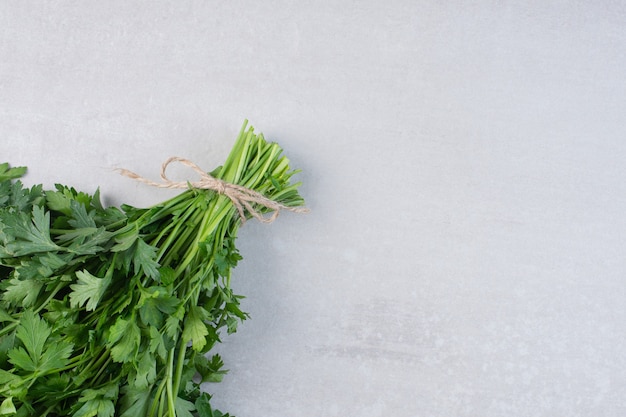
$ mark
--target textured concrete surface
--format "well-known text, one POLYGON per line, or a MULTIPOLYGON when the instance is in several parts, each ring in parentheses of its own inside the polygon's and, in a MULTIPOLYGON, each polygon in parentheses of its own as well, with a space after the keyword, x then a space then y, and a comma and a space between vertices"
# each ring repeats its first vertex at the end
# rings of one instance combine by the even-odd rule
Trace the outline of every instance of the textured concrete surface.
POLYGON ((219 348, 230 371, 222 384, 207 386, 219 407, 240 417, 327 416, 384 417, 626 416, 626 118, 626 8, 621 1, 440 2, 436 1, 230 1, 94 1, 0 2, 0 141, 3 160, 31 167, 26 183, 65 183, 90 192, 99 186, 108 204, 151 204, 166 198, 166 192, 135 184, 111 171, 122 166, 156 178, 162 160, 172 155, 185 156, 210 169, 222 162, 244 118, 284 148, 296 167, 302 168, 303 193, 313 212, 304 216, 285 214, 272 226, 250 223, 241 231, 239 245, 245 259, 235 273, 235 285, 252 317, 219 348))

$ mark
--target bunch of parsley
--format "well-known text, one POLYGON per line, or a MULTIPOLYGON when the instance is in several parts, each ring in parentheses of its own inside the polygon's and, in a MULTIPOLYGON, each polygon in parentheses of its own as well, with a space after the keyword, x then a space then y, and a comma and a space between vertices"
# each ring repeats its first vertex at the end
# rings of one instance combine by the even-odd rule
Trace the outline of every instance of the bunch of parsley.
MULTIPOLYGON (((149 208, 102 206, 98 190, 92 195, 59 184, 54 190, 44 190, 40 184, 27 189, 19 179, 27 170, 22 167, 12 168, 0 163, 0 416, 143 417, 228 417, 210 406, 210 394, 201 391, 201 383, 220 381, 225 372, 221 358, 208 352, 220 341, 220 329, 232 333, 247 316, 240 308, 240 298, 230 289, 231 270, 241 258, 235 246, 238 229, 242 222, 239 213, 228 198, 213 191, 191 188, 168 200, 149 208)), ((225 163, 211 173, 214 177, 252 189, 286 206, 295 207, 305 204, 296 190, 300 184, 289 182, 294 172, 277 144, 268 142, 245 124, 225 163)))

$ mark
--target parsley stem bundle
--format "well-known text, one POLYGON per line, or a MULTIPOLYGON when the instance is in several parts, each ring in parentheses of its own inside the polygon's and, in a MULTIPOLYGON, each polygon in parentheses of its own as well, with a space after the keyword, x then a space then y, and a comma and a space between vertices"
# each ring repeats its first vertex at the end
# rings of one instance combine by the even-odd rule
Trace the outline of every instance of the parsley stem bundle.
POLYGON ((55 190, 45 190, 40 186, 25 188, 19 179, 26 169, 0 165, 0 416, 149 417, 211 417, 228 416, 210 407, 210 394, 201 391, 201 383, 220 381, 224 374, 222 358, 208 353, 220 340, 220 331, 234 332, 239 322, 248 317, 240 308, 240 297, 231 291, 231 270, 241 258, 235 246, 239 226, 249 217, 272 221, 262 215, 278 210, 301 207, 304 203, 298 192, 299 183, 290 183, 294 171, 278 145, 267 141, 245 124, 224 164, 203 177, 219 188, 192 186, 168 200, 148 208, 101 206, 98 191, 92 196, 58 184, 55 190), (234 194, 224 191, 230 186, 234 194))

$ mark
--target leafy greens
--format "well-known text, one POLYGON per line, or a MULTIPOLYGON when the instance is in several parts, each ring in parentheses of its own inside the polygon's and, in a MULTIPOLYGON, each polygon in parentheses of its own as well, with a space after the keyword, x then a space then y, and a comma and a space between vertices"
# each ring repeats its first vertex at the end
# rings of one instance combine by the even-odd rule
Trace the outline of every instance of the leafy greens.
MULTIPOLYGON (((231 289, 231 272, 241 257, 234 244, 243 219, 228 197, 208 189, 189 188, 172 198, 148 208, 102 206, 99 191, 91 195, 60 184, 47 191, 40 184, 27 189, 20 180, 27 169, 0 163, 0 416, 145 417, 228 417, 210 406, 211 395, 201 390, 202 382, 220 382, 225 372, 220 356, 208 354, 219 341, 222 328, 231 334, 248 315, 240 309, 240 298, 231 289)), ((225 163, 210 173, 212 177, 253 190, 290 208, 305 204, 298 192, 299 183, 290 183, 295 172, 277 144, 268 142, 245 123, 225 163)), ((270 211, 264 206, 253 207, 261 214, 270 211)))

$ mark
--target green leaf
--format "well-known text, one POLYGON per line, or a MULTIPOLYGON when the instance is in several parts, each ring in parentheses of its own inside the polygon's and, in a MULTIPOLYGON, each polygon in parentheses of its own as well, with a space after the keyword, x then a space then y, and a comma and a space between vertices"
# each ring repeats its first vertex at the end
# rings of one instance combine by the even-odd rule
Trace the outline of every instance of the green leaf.
POLYGON ((45 320, 57 329, 64 328, 74 323, 78 312, 77 310, 71 308, 66 298, 64 301, 53 299, 46 305, 46 312, 41 315, 45 320))
POLYGON ((89 229, 90 233, 81 240, 76 240, 68 247, 68 251, 74 252, 80 255, 94 255, 104 250, 103 246, 109 242, 111 234, 103 227, 95 229, 89 229))
POLYGON ((151 384, 155 381, 157 374, 156 375, 155 359, 147 350, 141 353, 138 363, 136 372, 136 376, 134 382, 134 386, 139 389, 145 389, 151 384))
POLYGON ((176 278, 175 272, 173 268, 166 266, 159 268, 160 281, 164 286, 168 286, 174 282, 176 278))
POLYGON ((168 350, 173 347, 173 343, 170 343, 172 346, 166 345, 166 338, 171 341, 171 338, 160 332, 157 328, 150 326, 149 331, 150 338, 149 349, 149 353, 156 353, 160 358, 164 360, 166 359, 168 350))
POLYGON ((196 409, 197 409, 199 417, 214 417, 212 412, 212 408, 210 402, 211 396, 206 393, 202 393, 195 402, 196 409))
POLYGON ((198 417, 232 417, 228 413, 224 414, 218 410, 214 410, 211 406, 210 402, 211 396, 208 394, 203 392, 196 400, 195 403, 198 414, 198 417))
POLYGON ((123 363, 131 361, 134 357, 139 346, 141 338, 140 330, 136 323, 133 319, 129 320, 120 317, 116 320, 115 324, 110 327, 107 346, 111 349, 111 355, 114 361, 123 363))
POLYGON ((194 417, 192 411, 196 410, 195 404, 178 396, 175 401, 175 405, 176 417, 194 417))
POLYGON ((47 277, 51 276, 54 272, 67 265, 71 260, 73 256, 72 254, 61 254, 53 252, 48 252, 41 255, 37 255, 32 258, 34 261, 40 264, 40 266, 38 269, 39 275, 43 277, 47 277))
POLYGON ((0 308, 0 323, 6 322, 9 321, 13 322, 16 320, 8 313, 4 309, 0 308))
POLYGON ((27 167, 22 166, 18 167, 12 167, 11 169, 8 163, 0 163, 0 182, 14 179, 22 177, 27 171, 27 167))
POLYGON ((3 415, 2 416, 15 414, 17 411, 12 401, 12 397, 7 397, 0 405, 0 415, 3 415))
POLYGON ((193 349, 200 352, 206 343, 206 337, 209 333, 207 329, 207 326, 204 321, 208 315, 205 310, 200 307, 195 306, 191 306, 184 321, 184 327, 182 337, 184 342, 188 342, 191 341, 193 349))
POLYGON ((33 415, 37 415, 34 409, 29 402, 24 402, 17 410, 17 412, 14 417, 32 417, 33 415))
POLYGON ((17 212, 22 212, 29 211, 32 206, 29 190, 23 187, 22 181, 16 181, 11 187, 9 202, 9 205, 15 208, 17 212))
POLYGON ((102 204, 101 201, 100 190, 99 186, 94 193, 91 199, 91 206, 97 210, 95 211, 101 212, 106 210, 102 204))
POLYGON ((181 301, 177 298, 172 295, 169 295, 164 292, 160 292, 159 296, 151 299, 155 304, 156 307, 163 313, 167 315, 172 314, 177 311, 180 304, 181 306, 181 301))
POLYGON ((85 207, 90 207, 93 198, 88 194, 83 192, 79 192, 73 188, 59 184, 55 184, 56 191, 46 191, 45 193, 47 206, 52 210, 58 211, 68 216, 72 216, 72 203, 79 203, 85 207))
POLYGON ((50 237, 50 214, 41 207, 34 205, 32 213, 32 226, 29 228, 31 232, 24 236, 34 244, 46 249, 43 250, 58 249, 57 245, 53 243, 50 237))
POLYGON ((14 348, 8 352, 9 362, 13 364, 16 367, 28 372, 35 372, 37 369, 37 364, 36 360, 31 357, 28 352, 21 347, 16 347, 18 348, 14 348))
POLYGON ((39 367, 42 373, 43 373, 65 367, 68 363, 68 359, 72 353, 73 349, 73 345, 71 343, 64 341, 55 341, 55 343, 49 344, 41 357, 40 363, 39 367))
POLYGON ((123 395, 121 399, 121 413, 120 417, 135 417, 147 415, 148 408, 151 400, 152 393, 150 389, 142 390, 138 390, 127 385, 123 390, 123 395))
POLYGON ((227 332, 228 334, 232 334, 236 332, 238 326, 238 322, 236 318, 232 317, 228 317, 226 318, 227 332))
POLYGON ((73 417, 113 417, 115 413, 115 406, 112 400, 102 399, 95 399, 85 402, 73 415, 73 417))
POLYGON ((2 369, 0 369, 0 385, 6 385, 10 387, 11 386, 16 385, 23 379, 18 375, 16 375, 12 373, 2 369))
POLYGON ((112 235, 111 233, 106 231, 105 227, 85 227, 81 228, 64 230, 57 236, 57 241, 63 244, 69 241, 68 251, 79 254, 95 254, 103 249, 100 246, 108 242, 112 235))
POLYGON ((139 309, 140 317, 143 323, 147 325, 152 326, 159 328, 163 323, 163 315, 156 305, 154 299, 150 298, 143 302, 139 309))
POLYGON ((32 357, 37 359, 41 357, 47 339, 51 333, 51 329, 46 322, 30 310, 26 310, 22 315, 19 326, 17 327, 16 334, 17 338, 21 340, 27 350, 32 357))
POLYGON ((107 275, 103 278, 96 277, 84 269, 83 271, 77 271, 76 276, 78 279, 78 283, 70 285, 72 291, 70 294, 70 304, 73 308, 85 306, 86 310, 91 311, 95 310, 102 297, 106 291, 111 281, 111 277, 107 275))
POLYGON ((48 282, 51 280, 44 280, 44 278, 49 278, 58 270, 66 266, 72 260, 73 256, 72 254, 59 254, 55 252, 44 252, 44 253, 32 255, 27 258, 25 257, 21 259, 20 265, 15 265, 15 272, 14 276, 19 277, 20 280, 25 281, 35 281, 48 282))
POLYGON ((227 276, 230 266, 228 262, 227 257, 221 252, 225 252, 223 251, 214 254, 214 259, 215 265, 217 269, 218 274, 223 277, 227 276))
POLYGON ((99 389, 87 389, 83 391, 78 401, 84 403, 73 415, 73 417, 113 417, 115 413, 115 405, 114 400, 117 400, 119 389, 117 384, 113 383, 99 389))
POLYGON ((46 191, 45 194, 47 207, 51 210, 58 211, 68 216, 72 215, 71 214, 70 202, 73 201, 61 191, 46 191))
POLYGON ((54 402, 56 397, 63 395, 67 390, 68 387, 72 382, 69 374, 65 372, 63 373, 55 373, 46 377, 42 377, 37 380, 37 383, 29 388, 28 392, 31 398, 51 398, 54 402))
POLYGON ((139 232, 135 227, 130 229, 116 234, 115 239, 116 245, 111 248, 112 252, 119 252, 129 250, 133 246, 135 242, 139 237, 139 232))
POLYGON ((69 225, 76 229, 87 228, 97 228, 96 224, 92 214, 87 212, 86 206, 72 199, 70 202, 71 215, 72 219, 68 221, 69 225))
POLYGON ((169 294, 165 288, 155 286, 142 291, 142 295, 138 304, 141 319, 146 324, 159 328, 163 325, 163 314, 169 315, 175 312, 180 304, 180 300, 169 294))
POLYGON ((228 371, 223 369, 224 363, 220 356, 218 354, 214 354, 210 360, 204 355, 200 355, 196 358, 194 363, 196 371, 200 374, 203 382, 210 382, 214 383, 221 382, 228 371))
POLYGON ((165 330, 165 334, 174 340, 177 340, 181 319, 175 315, 174 315, 167 317, 164 329, 165 330))
POLYGON ((14 277, 9 280, 6 288, 2 295, 2 299, 11 305, 27 308, 32 307, 35 303, 44 284, 33 279, 21 280, 16 277, 14 277))
POLYGON ((156 260, 157 249, 139 238, 136 242, 133 262, 135 275, 141 270, 148 276, 156 280, 159 278, 159 273, 158 269, 160 265, 156 260))
POLYGON ((123 212, 118 208, 113 206, 111 207, 103 208, 100 202, 99 197, 99 191, 98 189, 94 195, 92 202, 92 207, 96 208, 96 212, 94 218, 97 224, 102 225, 109 225, 113 223, 120 222, 127 220, 127 219, 123 212))
POLYGON ((72 353, 73 345, 63 340, 56 340, 52 343, 46 343, 51 333, 51 328, 46 322, 30 310, 26 310, 22 315, 20 323, 16 330, 16 336, 22 343, 24 347, 19 347, 11 349, 8 353, 8 357, 10 362, 17 367, 29 372, 38 373, 45 373, 63 367, 67 364, 67 360, 72 353))
POLYGON ((11 233, 16 240, 6 243, 6 251, 14 256, 21 256, 28 255, 40 252, 44 252, 62 249, 51 240, 50 235, 50 214, 41 207, 34 206, 30 217, 24 213, 19 213, 19 215, 7 216, 2 219, 5 225, 5 233, 11 233))
POLYGON ((3 208, 7 206, 7 204, 10 200, 10 192, 12 184, 8 182, 0 182, 0 208, 3 208))
POLYGON ((9 368, 8 357, 8 352, 15 347, 15 332, 10 332, 10 333, 0 337, 0 370, 9 368))

